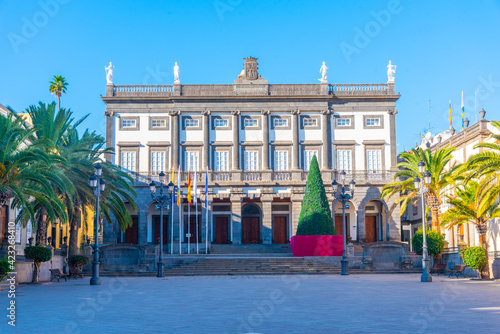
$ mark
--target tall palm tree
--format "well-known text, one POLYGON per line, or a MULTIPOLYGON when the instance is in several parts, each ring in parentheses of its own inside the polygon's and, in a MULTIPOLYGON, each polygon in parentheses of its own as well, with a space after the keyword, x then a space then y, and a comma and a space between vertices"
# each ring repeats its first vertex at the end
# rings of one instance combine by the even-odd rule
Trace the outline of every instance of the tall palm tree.
MULTIPOLYGON (((64 174, 64 170, 67 166, 67 160, 59 153, 59 148, 64 142, 64 137, 68 130, 72 125, 74 121, 71 110, 62 109, 56 110, 56 105, 54 101, 46 106, 43 102, 39 102, 38 106, 29 106, 26 111, 31 118, 32 123, 35 128, 34 136, 36 140, 44 143, 43 148, 44 152, 52 157, 52 161, 50 168, 53 172, 59 174, 57 178, 50 181, 59 201, 66 197, 71 196, 74 192, 74 188, 67 175, 64 174)), ((45 245, 47 223, 56 221, 52 218, 47 216, 46 211, 50 209, 45 203, 37 203, 35 207, 38 213, 37 244, 45 245)), ((60 219, 63 224, 67 219, 67 212, 72 210, 71 202, 66 202, 71 206, 64 208, 63 206, 63 211, 57 210, 58 215, 56 219, 60 219)), ((86 118, 83 118, 74 123, 76 127, 80 123, 86 118)))
MULTIPOLYGON (((468 169, 474 172, 469 175, 469 178, 492 175, 500 176, 500 135, 492 133, 489 138, 495 140, 492 142, 484 142, 476 144, 473 148, 482 148, 487 150, 476 154, 470 157, 467 163, 468 169)), ((500 132, 500 122, 496 121, 492 121, 491 124, 494 127, 500 132)))
POLYGON ((23 223, 30 221, 33 225, 37 216, 33 203, 41 203, 48 207, 47 214, 49 218, 54 219, 58 216, 57 211, 62 209, 62 203, 55 197, 51 183, 58 180, 60 173, 50 168, 52 161, 50 156, 40 149, 44 142, 35 142, 34 134, 37 128, 28 128, 23 120, 12 111, 7 117, 0 116, 0 197, 1 205, 12 199, 12 208, 18 208, 23 213, 15 218, 23 223))
POLYGON ((58 109, 60 109, 60 98, 62 94, 66 92, 68 84, 66 81, 65 77, 64 77, 60 75, 58 76, 54 76, 51 82, 50 83, 49 89, 51 93, 55 95, 58 99, 58 109))
POLYGON ((500 191, 500 185, 491 182, 490 178, 484 178, 479 181, 473 180, 457 188, 455 194, 451 196, 447 196, 448 203, 454 207, 449 209, 440 216, 442 226, 447 228, 466 223, 471 224, 475 226, 479 236, 479 241, 486 254, 486 264, 480 274, 481 278, 490 278, 489 272, 488 255, 489 247, 486 236, 488 222, 493 219, 500 218, 500 202, 496 201, 500 191))
POLYGON ((400 154, 401 161, 396 165, 399 169, 394 176, 395 181, 384 186, 382 190, 381 197, 387 200, 394 196, 399 196, 392 207, 391 212, 397 205, 401 205, 401 215, 403 215, 409 204, 415 202, 418 197, 418 193, 415 188, 414 183, 414 178, 420 177, 418 166, 419 161, 423 161, 426 166, 426 170, 432 175, 431 182, 428 186, 428 190, 425 194, 425 202, 432 214, 432 229, 439 232, 439 208, 442 202, 441 199, 444 191, 447 187, 455 184, 455 171, 459 166, 455 165, 447 170, 447 164, 452 160, 452 154, 456 149, 453 147, 445 147, 438 150, 433 154, 429 149, 415 149, 410 152, 404 152, 400 154))
POLYGON ((103 177, 108 184, 100 203, 100 209, 103 216, 111 223, 110 213, 115 216, 120 227, 124 230, 133 223, 124 201, 130 203, 132 210, 136 210, 137 206, 135 202, 136 193, 133 187, 132 179, 128 175, 110 164, 104 163, 100 160, 103 154, 112 154, 113 150, 109 148, 104 149, 105 139, 94 132, 90 133, 87 129, 80 138, 76 128, 72 126, 65 137, 64 144, 60 149, 61 155, 65 157, 68 162, 68 166, 65 170, 65 174, 69 177, 75 189, 74 197, 66 198, 69 207, 73 207, 73 212, 69 212, 70 230, 69 257, 78 254, 78 223, 81 213, 85 213, 87 207, 95 208, 95 196, 89 184, 89 178, 94 172, 94 165, 100 162, 103 166, 103 177))

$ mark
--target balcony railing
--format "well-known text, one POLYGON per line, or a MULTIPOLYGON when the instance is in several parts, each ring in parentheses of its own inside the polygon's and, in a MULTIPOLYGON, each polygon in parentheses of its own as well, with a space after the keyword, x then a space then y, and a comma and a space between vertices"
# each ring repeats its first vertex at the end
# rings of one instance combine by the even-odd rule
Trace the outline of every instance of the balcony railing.
MULTIPOLYGON (((236 173, 228 171, 209 171, 209 182, 254 182, 256 183, 269 181, 276 182, 306 182, 309 171, 299 171, 299 177, 293 176, 297 172, 285 171, 272 171, 268 172, 260 171, 247 171, 236 173), (270 176, 264 178, 265 173, 270 176)), ((357 184, 372 183, 387 183, 393 181, 391 171, 346 171, 346 183, 354 179, 357 184)), ((149 183, 152 181, 159 182, 158 173, 144 172, 127 172, 136 182, 149 183)), ((340 180, 339 171, 322 171, 323 181, 328 183, 332 180, 340 180)), ((200 172, 196 174, 198 185, 205 185, 205 172, 200 172)), ((188 172, 181 171, 181 182, 185 183, 188 182, 188 172)), ((171 172, 165 172, 165 184, 169 183, 171 179, 171 172)), ((174 183, 177 184, 178 173, 174 171, 174 183)), ((191 171, 191 181, 194 182, 195 174, 191 171)))
POLYGON ((244 181, 261 181, 262 179, 262 174, 261 172, 249 171, 245 171, 247 172, 243 172, 242 179, 244 181))
POLYGON ((329 84, 329 94, 336 95, 382 95, 389 94, 388 85, 386 84, 329 84))
POLYGON ((113 86, 113 92, 114 96, 161 96, 170 95, 173 91, 173 85, 119 85, 117 86, 113 86))
POLYGON ((278 172, 273 172, 272 179, 274 181, 289 181, 292 179, 291 174, 291 172, 286 172, 280 171, 278 172))

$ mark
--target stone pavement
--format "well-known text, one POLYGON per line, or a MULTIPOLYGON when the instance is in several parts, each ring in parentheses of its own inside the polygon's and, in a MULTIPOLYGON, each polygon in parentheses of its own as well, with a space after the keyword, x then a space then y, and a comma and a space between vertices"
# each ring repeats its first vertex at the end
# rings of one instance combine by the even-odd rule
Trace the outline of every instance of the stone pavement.
POLYGON ((168 277, 159 279, 155 277, 123 278, 103 277, 101 286, 89 286, 89 278, 36 285, 25 285, 16 288, 16 327, 7 326, 7 292, 0 292, 0 333, 251 333, 457 333, 500 333, 500 282, 434 277, 434 283, 420 283, 418 275, 412 274, 386 275, 250 276, 168 277))

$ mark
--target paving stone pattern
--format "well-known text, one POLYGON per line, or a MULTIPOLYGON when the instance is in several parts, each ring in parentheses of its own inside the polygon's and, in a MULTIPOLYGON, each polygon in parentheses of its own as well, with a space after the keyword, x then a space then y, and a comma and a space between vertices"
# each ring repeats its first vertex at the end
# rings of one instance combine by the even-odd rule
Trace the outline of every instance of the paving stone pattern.
POLYGON ((1 323, 0 333, 375 333, 498 333, 500 316, 500 282, 438 277, 431 283, 421 283, 417 274, 381 275, 351 275, 239 276, 173 277, 158 278, 154 277, 102 277, 102 286, 89 286, 89 278, 36 285, 24 285, 17 288, 17 326, 13 328, 7 325, 6 314, 8 300, 6 292, 0 292, 1 323))

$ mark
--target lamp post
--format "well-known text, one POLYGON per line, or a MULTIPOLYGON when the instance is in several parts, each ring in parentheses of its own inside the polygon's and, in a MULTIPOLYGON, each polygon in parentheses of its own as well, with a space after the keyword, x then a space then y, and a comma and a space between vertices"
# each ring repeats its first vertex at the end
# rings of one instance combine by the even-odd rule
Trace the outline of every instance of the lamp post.
POLYGON ((99 259, 98 238, 99 216, 99 201, 101 196, 105 189, 105 182, 103 179, 99 179, 102 173, 102 166, 98 163, 95 167, 95 173, 89 178, 91 188, 93 189, 96 197, 96 208, 94 228, 95 228, 94 233, 94 259, 92 265, 92 277, 90 281, 90 285, 100 285, 101 283, 99 276, 99 259))
POLYGON ((163 211, 166 206, 170 200, 174 185, 171 181, 168 185, 168 191, 165 195, 163 192, 163 183, 165 180, 165 175, 162 170, 159 175, 160 187, 159 194, 155 195, 156 193, 156 184, 153 180, 150 184, 151 197, 153 201, 159 204, 160 210, 160 244, 159 259, 158 266, 157 277, 163 277, 163 263, 162 259, 163 255, 163 211))
POLYGON ((340 176, 341 187, 339 190, 339 184, 335 179, 332 183, 332 187, 334 196, 342 205, 343 231, 343 253, 341 263, 341 275, 348 275, 347 268, 348 262, 346 259, 346 233, 345 210, 345 204, 352 198, 353 198, 355 186, 355 181, 352 179, 348 187, 345 185, 345 181, 346 175, 345 171, 341 171, 340 176))
POLYGON ((422 180, 417 176, 414 180, 414 185, 417 192, 421 197, 422 205, 422 217, 423 239, 423 250, 422 267, 423 271, 421 277, 421 282, 432 282, 432 277, 429 273, 429 263, 427 242, 426 233, 426 225, 425 204, 424 193, 428 190, 427 186, 431 183, 432 177, 430 173, 425 171, 426 167, 425 163, 421 160, 418 164, 418 169, 421 176, 422 180))

